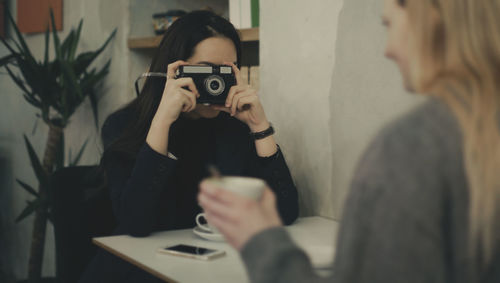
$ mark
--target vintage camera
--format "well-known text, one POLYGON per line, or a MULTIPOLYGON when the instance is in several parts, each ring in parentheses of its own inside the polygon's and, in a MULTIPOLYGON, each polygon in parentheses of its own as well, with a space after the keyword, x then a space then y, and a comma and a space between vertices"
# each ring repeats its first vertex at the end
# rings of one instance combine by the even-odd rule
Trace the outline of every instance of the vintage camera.
POLYGON ((176 73, 176 78, 188 77, 192 78, 201 97, 197 98, 197 104, 216 104, 221 105, 225 104, 226 99, 229 92, 230 88, 236 84, 236 80, 235 75, 231 66, 223 65, 215 65, 211 66, 203 65, 185 65, 179 67, 176 73))

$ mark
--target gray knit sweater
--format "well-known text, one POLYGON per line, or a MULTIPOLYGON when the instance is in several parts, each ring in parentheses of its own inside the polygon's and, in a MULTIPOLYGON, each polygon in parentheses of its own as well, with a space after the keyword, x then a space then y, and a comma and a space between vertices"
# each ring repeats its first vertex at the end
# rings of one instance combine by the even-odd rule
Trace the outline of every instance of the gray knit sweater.
POLYGON ((441 102, 431 100, 385 128, 372 143, 359 163, 346 204, 338 240, 332 276, 328 278, 318 277, 305 254, 294 244, 283 228, 269 229, 252 238, 241 253, 252 282, 350 282, 384 283, 401 282, 452 282, 456 283, 483 282, 500 282, 500 251, 496 256, 489 270, 477 272, 476 261, 466 255, 468 194, 462 156, 462 137, 457 123, 449 109, 441 102))

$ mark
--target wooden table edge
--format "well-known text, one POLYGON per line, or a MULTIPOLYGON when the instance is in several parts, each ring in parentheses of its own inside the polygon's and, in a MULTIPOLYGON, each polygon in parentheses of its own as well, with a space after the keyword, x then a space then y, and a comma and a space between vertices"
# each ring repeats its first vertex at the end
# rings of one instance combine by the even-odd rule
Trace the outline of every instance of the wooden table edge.
POLYGON ((92 241, 94 244, 101 248, 122 259, 132 264, 161 279, 167 282, 171 282, 173 283, 178 282, 173 279, 166 276, 143 264, 124 254, 107 246, 100 242, 95 238, 93 238, 92 241))

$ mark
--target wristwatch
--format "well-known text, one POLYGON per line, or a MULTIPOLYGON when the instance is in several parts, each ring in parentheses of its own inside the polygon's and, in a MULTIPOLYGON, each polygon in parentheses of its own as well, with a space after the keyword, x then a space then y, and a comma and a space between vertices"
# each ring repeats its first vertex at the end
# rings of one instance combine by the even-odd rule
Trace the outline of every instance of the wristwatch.
POLYGON ((268 123, 271 125, 266 130, 258 132, 250 132, 251 137, 256 140, 264 139, 265 138, 275 133, 275 131, 271 123, 268 123))

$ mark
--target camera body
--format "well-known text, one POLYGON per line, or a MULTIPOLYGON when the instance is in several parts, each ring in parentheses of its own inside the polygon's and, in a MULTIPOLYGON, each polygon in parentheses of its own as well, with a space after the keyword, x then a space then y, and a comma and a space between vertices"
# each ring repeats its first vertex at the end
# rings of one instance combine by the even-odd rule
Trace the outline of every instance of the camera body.
POLYGON ((198 104, 219 105, 225 104, 230 88, 236 84, 236 78, 231 66, 223 65, 185 65, 179 67, 176 73, 176 78, 188 77, 192 78, 200 95, 200 97, 196 99, 198 104))

